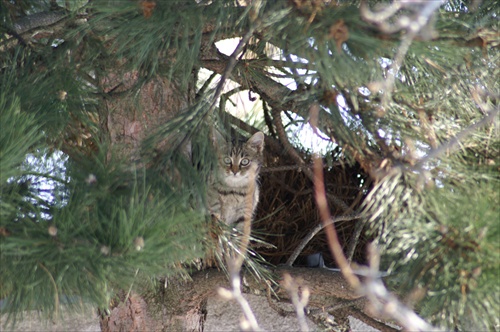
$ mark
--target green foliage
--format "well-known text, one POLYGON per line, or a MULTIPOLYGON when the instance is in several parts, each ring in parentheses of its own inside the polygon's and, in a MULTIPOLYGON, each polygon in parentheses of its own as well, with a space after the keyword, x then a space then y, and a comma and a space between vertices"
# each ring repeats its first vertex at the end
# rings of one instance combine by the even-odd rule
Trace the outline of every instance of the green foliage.
MULTIPOLYGON (((39 71, 34 64, 42 55, 33 50, 24 50, 17 48, 11 58, 4 57, 0 99, 1 120, 0 141, 1 145, 0 174, 0 266, 0 296, 6 303, 2 310, 8 311, 11 322, 18 320, 25 310, 40 309, 49 317, 57 316, 60 304, 69 300, 75 310, 80 303, 91 303, 105 309, 111 304, 110 300, 118 289, 131 289, 139 278, 165 277, 184 273, 181 262, 188 262, 201 256, 205 217, 200 209, 194 210, 190 204, 190 191, 169 190, 172 184, 169 180, 149 182, 154 176, 142 170, 133 173, 125 161, 115 156, 108 146, 100 144, 94 157, 74 147, 69 148, 72 158, 62 158, 55 167, 40 167, 40 161, 51 159, 55 148, 65 144, 63 140, 79 133, 67 129, 77 119, 81 125, 94 131, 96 124, 94 120, 96 99, 93 86, 83 83, 73 69, 68 75, 68 65, 63 54, 52 54, 54 63, 42 58, 38 63, 50 64, 52 71, 39 71), (18 68, 17 63, 26 63, 18 68)), ((179 163, 186 160, 178 157, 179 163)))
MULTIPOLYGON (((473 184, 466 190, 448 192, 446 188, 436 189, 431 193, 426 211, 432 211, 433 216, 428 216, 430 223, 436 228, 425 241, 421 241, 415 248, 415 252, 409 255, 410 262, 405 269, 410 272, 407 280, 416 281, 428 288, 429 298, 422 306, 422 314, 450 328, 455 326, 472 327, 483 329, 495 329, 497 310, 500 304, 500 287, 495 280, 500 266, 500 224, 498 218, 500 214, 498 190, 500 184, 496 179, 488 183, 473 184), (442 317, 448 317, 443 322, 442 317)), ((407 289, 414 285, 407 284, 407 289)))
POLYGON ((51 42, 47 41, 38 48, 29 48, 15 47, 9 54, 1 53, 0 58, 3 68, 0 83, 3 91, 10 96, 17 96, 22 110, 27 114, 37 115, 38 126, 44 131, 47 140, 51 141, 51 145, 58 148, 64 139, 73 136, 67 126, 75 121, 79 121, 90 127, 92 123, 88 116, 95 114, 97 105, 96 90, 91 84, 86 84, 79 75, 79 70, 67 55, 72 46, 64 43, 56 48, 51 46, 51 42))
POLYGON ((105 36, 112 44, 113 54, 106 54, 113 57, 108 61, 115 61, 119 59, 127 59, 127 68, 139 70, 144 82, 160 73, 164 76, 176 81, 185 87, 189 82, 190 74, 196 64, 200 49, 203 26, 208 22, 214 22, 215 26, 214 34, 228 27, 219 25, 221 21, 234 22, 234 28, 238 25, 237 21, 242 18, 227 6, 233 2, 228 0, 223 0, 212 6, 203 6, 194 1, 157 1, 150 17, 136 2, 112 1, 103 1, 92 5, 95 12, 88 25, 83 26, 79 32, 83 33, 79 38, 91 38, 94 33, 105 36), (168 63, 163 60, 169 58, 168 63))
POLYGON ((40 127, 34 114, 29 114, 21 111, 21 107, 20 98, 16 96, 8 96, 3 91, 0 95, 1 129, 0 138, 0 183, 4 184, 8 182, 11 178, 20 176, 23 172, 20 167, 24 161, 27 153, 32 149, 39 145, 42 135, 40 132, 40 127))
MULTIPOLYGON (((0 220, 5 220, 15 215, 26 205, 31 206, 31 203, 25 198, 29 196, 29 191, 25 182, 18 182, 15 180, 25 176, 28 170, 21 168, 27 153, 33 149, 39 147, 42 136, 40 132, 40 125, 37 123, 36 118, 33 114, 27 114, 21 111, 20 99, 15 96, 7 96, 3 91, 0 95, 1 126, 0 135, 0 220)), ((0 296, 3 294, 0 290, 0 296)))
POLYGON ((1 227, 8 230, 9 236, 3 236, 0 249, 2 269, 0 276, 4 295, 8 296, 8 309, 16 307, 15 315, 20 310, 44 308, 51 314, 57 311, 60 299, 66 296, 79 298, 86 302, 94 303, 106 309, 115 289, 131 288, 138 274, 144 276, 165 276, 183 272, 178 263, 199 257, 202 249, 197 243, 202 239, 204 216, 190 209, 172 194, 168 195, 147 188, 142 177, 128 173, 122 169, 105 166, 95 159, 93 172, 74 176, 67 190, 72 194, 63 207, 54 211, 49 220, 21 220, 17 222, 2 218, 1 227))
POLYGON ((380 244, 384 251, 384 260, 394 276, 392 280, 405 295, 419 289, 423 289, 427 295, 418 306, 420 313, 434 323, 447 328, 474 329, 493 329, 496 323, 496 314, 499 304, 500 287, 497 282, 497 274, 500 267, 500 225, 498 221, 500 210, 498 206, 500 181, 497 176, 490 176, 488 181, 474 181, 469 179, 463 187, 447 184, 431 189, 417 190, 409 185, 412 181, 411 177, 405 178, 406 186, 400 176, 383 182, 372 193, 367 206, 380 234, 380 244), (403 204, 392 204, 388 207, 385 201, 393 195, 403 204))
MULTIPOLYGON (((238 6, 234 0, 196 1, 157 1, 149 14, 138 1, 22 1, 15 9, 6 1, 0 2, 0 104, 1 118, 0 143, 0 251, 0 297, 6 296, 14 313, 29 308, 42 308, 50 315, 64 296, 76 296, 105 308, 117 288, 129 289, 137 278, 183 273, 179 266, 203 255, 204 194, 215 160, 209 133, 212 126, 223 128, 224 110, 214 108, 215 87, 194 92, 198 69, 220 61, 224 68, 229 60, 213 48, 212 42, 240 36, 255 28, 252 41, 228 77, 261 97, 269 113, 287 111, 299 129, 311 119, 312 106, 319 106, 319 130, 330 141, 326 153, 358 163, 376 183, 363 204, 384 258, 404 292, 423 287, 428 293, 418 307, 421 314, 446 328, 492 328, 500 305, 497 281, 499 265, 498 170, 500 151, 498 124, 469 129, 499 107, 498 1, 486 1, 474 11, 475 1, 448 1, 429 24, 430 35, 418 35, 412 42, 397 73, 389 99, 382 85, 394 70, 391 65, 407 33, 385 33, 362 17, 359 2, 345 1, 254 1, 262 7, 238 6), (158 119, 158 125, 141 141, 140 161, 124 159, 111 144, 109 116, 122 110, 110 107, 112 98, 130 97, 130 110, 139 119, 157 114, 141 104, 145 85, 156 79, 174 84, 185 106, 166 120, 158 119), (45 33, 16 35, 12 25, 30 14, 49 10, 51 5, 66 7, 69 16, 45 33), (59 170, 39 168, 33 160, 49 158, 58 148, 64 167, 59 170), (129 87, 105 85, 125 73, 138 79, 129 87), (43 197, 41 183, 50 179, 56 183, 43 197), (460 134, 465 134, 454 147, 445 146, 460 134), (434 158, 425 157, 441 148, 434 158), (275 55, 265 50, 271 44, 275 55)), ((273 133, 273 119, 247 118, 273 133)), ((117 136, 131 134, 116 130, 117 136)))

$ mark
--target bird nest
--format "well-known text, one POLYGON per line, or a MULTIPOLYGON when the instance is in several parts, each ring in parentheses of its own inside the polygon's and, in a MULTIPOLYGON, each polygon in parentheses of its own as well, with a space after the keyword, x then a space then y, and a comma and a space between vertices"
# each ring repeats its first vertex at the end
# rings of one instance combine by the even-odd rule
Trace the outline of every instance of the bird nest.
MULTIPOLYGON (((296 165, 292 156, 278 153, 268 150, 265 159, 265 167, 261 170, 260 181, 260 200, 253 225, 252 235, 273 246, 256 246, 254 249, 269 262, 276 265, 285 263, 303 241, 321 222, 314 196, 314 185, 309 176, 296 165)), ((350 214, 358 210, 360 204, 366 194, 366 185, 367 177, 358 165, 350 166, 344 163, 336 162, 330 167, 324 167, 324 180, 330 212, 333 217, 350 214)), ((364 263, 364 255, 367 239, 363 234, 355 244, 352 240, 359 219, 353 219, 334 223, 341 244, 346 252, 349 246, 354 246, 353 261, 364 263)), ((294 265, 305 265, 305 257, 312 254, 321 253, 327 266, 335 266, 324 230, 320 230, 309 242, 304 248, 294 265)), ((311 155, 303 151, 301 155, 307 164, 311 164, 311 155)))

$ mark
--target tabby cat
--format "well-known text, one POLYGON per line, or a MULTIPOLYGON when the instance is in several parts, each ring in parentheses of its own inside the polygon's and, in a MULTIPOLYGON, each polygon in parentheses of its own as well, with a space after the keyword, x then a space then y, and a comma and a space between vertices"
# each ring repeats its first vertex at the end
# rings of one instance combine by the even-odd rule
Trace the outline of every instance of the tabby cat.
POLYGON ((245 142, 228 142, 222 138, 219 133, 216 142, 218 152, 218 173, 214 178, 208 193, 208 201, 210 213, 228 225, 240 228, 245 218, 252 218, 259 199, 258 175, 263 160, 264 134, 258 131, 245 142), (249 199, 251 199, 251 210, 249 208, 249 199))

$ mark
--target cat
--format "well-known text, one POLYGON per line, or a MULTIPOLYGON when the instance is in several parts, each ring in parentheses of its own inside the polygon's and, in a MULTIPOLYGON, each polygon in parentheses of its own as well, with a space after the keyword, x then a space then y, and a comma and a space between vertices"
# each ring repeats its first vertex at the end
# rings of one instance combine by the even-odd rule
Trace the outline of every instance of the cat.
POLYGON ((211 185, 208 192, 208 200, 209 210, 212 216, 214 216, 230 226, 241 230, 242 225, 245 220, 252 218, 259 200, 259 196, 258 175, 263 161, 264 135, 262 132, 257 132, 245 142, 228 142, 216 131, 216 138, 214 142, 218 151, 218 156, 217 169, 211 185))

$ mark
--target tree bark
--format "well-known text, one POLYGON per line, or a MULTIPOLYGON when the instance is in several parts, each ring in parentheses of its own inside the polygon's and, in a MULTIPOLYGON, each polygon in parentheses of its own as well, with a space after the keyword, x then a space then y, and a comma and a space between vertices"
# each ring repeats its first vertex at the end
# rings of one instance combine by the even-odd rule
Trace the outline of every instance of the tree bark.
POLYGON ((132 162, 139 159, 141 144, 145 138, 159 127, 188 106, 190 97, 194 96, 193 91, 180 91, 173 83, 162 77, 157 77, 139 87, 139 97, 127 92, 134 90, 140 79, 138 72, 127 72, 121 69, 113 70, 107 77, 103 78, 101 83, 102 89, 109 97, 105 98, 105 111, 101 122, 102 132, 107 133, 112 152, 123 158, 132 162))
MULTIPOLYGON (((119 64, 108 71, 108 75, 100 80, 101 89, 105 94, 103 110, 100 115, 101 132, 106 134, 109 147, 107 154, 108 160, 116 156, 131 165, 141 166, 140 158, 142 145, 145 138, 189 105, 190 99, 194 97, 194 92, 188 88, 181 90, 172 82, 162 77, 157 77, 140 86, 140 74, 136 71, 127 71, 124 64, 119 64), (138 88, 139 94, 129 92, 136 92, 138 88)), ((101 315, 100 324, 101 330, 106 332, 119 331, 161 331, 198 330, 196 321, 192 321, 193 314, 186 313, 181 320, 171 315, 165 316, 163 310, 168 307, 168 303, 164 305, 161 311, 153 310, 159 306, 153 306, 153 301, 144 296, 133 293, 119 295, 116 302, 108 314, 101 315)), ((169 142, 161 142, 161 146, 155 147, 161 149, 169 142)))
MULTIPOLYGON (((112 309, 110 315, 101 318, 101 327, 103 332, 126 331, 193 331, 200 332, 204 330, 204 323, 207 317, 212 314, 207 308, 207 302, 217 296, 217 291, 220 287, 228 289, 230 285, 226 274, 216 269, 211 269, 194 273, 189 281, 169 280, 166 287, 160 290, 156 294, 141 296, 137 294, 133 294, 126 298, 119 305, 112 309)), ((318 268, 300 268, 278 267, 271 270, 276 277, 277 284, 272 290, 275 295, 266 299, 274 310, 277 318, 284 316, 295 316, 294 308, 283 309, 282 303, 290 303, 289 294, 282 282, 284 274, 289 274, 299 286, 299 292, 308 287, 310 293, 308 312, 309 318, 316 322, 319 316, 327 312, 338 320, 350 315, 379 330, 388 331, 394 331, 394 329, 375 319, 369 311, 368 302, 353 291, 340 273, 318 268)), ((248 272, 244 272, 242 278, 243 289, 245 293, 265 297, 270 290, 265 280, 257 280, 248 272)))

